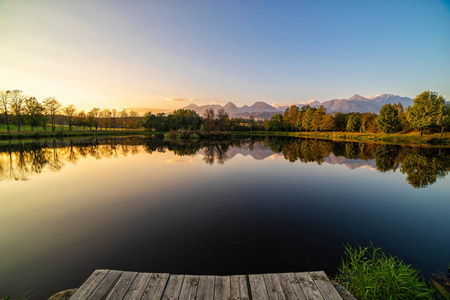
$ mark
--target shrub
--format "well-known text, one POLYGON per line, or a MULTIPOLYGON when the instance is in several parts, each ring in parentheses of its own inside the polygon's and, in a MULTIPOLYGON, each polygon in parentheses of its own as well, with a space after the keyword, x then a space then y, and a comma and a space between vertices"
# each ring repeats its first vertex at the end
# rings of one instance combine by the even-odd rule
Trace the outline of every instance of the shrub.
POLYGON ((353 247, 349 245, 345 247, 345 259, 342 260, 342 266, 339 270, 336 280, 358 299, 369 299, 373 300, 378 299, 431 299, 432 291, 420 275, 419 272, 396 257, 386 256, 382 250, 373 246, 364 248, 360 246, 353 247))

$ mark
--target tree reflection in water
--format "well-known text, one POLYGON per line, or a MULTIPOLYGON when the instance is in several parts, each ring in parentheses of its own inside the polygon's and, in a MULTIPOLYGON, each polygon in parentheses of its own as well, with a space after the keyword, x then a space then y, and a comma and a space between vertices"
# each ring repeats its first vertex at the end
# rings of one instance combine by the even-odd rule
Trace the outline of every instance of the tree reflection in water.
POLYGON ((415 188, 424 188, 434 183, 448 174, 450 167, 450 149, 413 146, 380 145, 364 143, 335 142, 324 140, 290 138, 266 137, 237 138, 232 140, 210 141, 169 141, 155 137, 131 137, 115 138, 95 138, 46 141, 27 143, 9 144, 0 146, 0 181, 10 180, 23 181, 29 180, 31 174, 40 174, 46 169, 53 171, 59 171, 68 163, 75 165, 82 158, 92 157, 96 159, 111 158, 122 156, 134 155, 144 151, 150 154, 157 152, 163 153, 169 151, 178 156, 184 156, 203 155, 203 161, 210 166, 215 163, 223 164, 232 157, 230 149, 238 150, 243 148, 256 158, 257 152, 262 150, 282 154, 285 159, 293 163, 297 161, 304 163, 314 162, 320 165, 325 161, 333 163, 329 158, 333 156, 351 161, 375 162, 376 169, 382 173, 399 169, 401 173, 406 174, 406 181, 415 188))

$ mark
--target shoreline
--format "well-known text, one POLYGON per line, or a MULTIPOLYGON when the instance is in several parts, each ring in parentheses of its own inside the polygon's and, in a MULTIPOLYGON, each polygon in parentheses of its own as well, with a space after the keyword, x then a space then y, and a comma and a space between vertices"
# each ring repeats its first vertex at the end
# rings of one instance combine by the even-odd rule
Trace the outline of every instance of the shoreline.
MULTIPOLYGON (((441 138, 440 133, 428 134, 422 136, 418 133, 398 133, 394 134, 374 133, 335 132, 302 132, 268 131, 232 131, 230 136, 268 136, 291 137, 319 139, 342 142, 357 142, 396 145, 408 145, 432 147, 450 147, 450 132, 445 132, 441 138)), ((47 131, 13 131, 9 133, 4 132, 0 132, 0 144, 29 141, 33 141, 49 139, 59 139, 79 137, 116 136, 146 136, 163 135, 169 132, 160 132, 144 130, 119 130, 71 130, 47 131)))
POLYGON ((234 136, 244 135, 263 136, 280 136, 304 138, 311 138, 342 142, 357 142, 381 144, 400 145, 412 145, 438 147, 450 147, 450 133, 445 133, 441 139, 440 134, 429 134, 422 136, 418 133, 398 133, 394 134, 374 133, 364 133, 342 132, 288 132, 266 131, 256 131, 254 132, 233 132, 234 136))

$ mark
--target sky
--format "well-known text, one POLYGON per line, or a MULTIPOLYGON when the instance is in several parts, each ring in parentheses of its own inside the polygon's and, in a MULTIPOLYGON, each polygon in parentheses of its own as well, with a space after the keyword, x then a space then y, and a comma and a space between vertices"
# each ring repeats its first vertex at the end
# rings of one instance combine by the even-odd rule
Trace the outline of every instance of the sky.
POLYGON ((161 111, 168 111, 194 103, 200 105, 214 103, 225 104, 230 101, 240 106, 258 101, 281 104, 348 98, 354 94, 365 96, 388 93, 412 98, 425 90, 432 90, 450 100, 450 1, 425 0, 391 1, 201 1, 144 1, 132 0, 128 1, 0 0, 0 90, 19 89, 41 101, 48 97, 55 97, 64 105, 72 103, 79 109, 89 110, 93 107, 161 111))

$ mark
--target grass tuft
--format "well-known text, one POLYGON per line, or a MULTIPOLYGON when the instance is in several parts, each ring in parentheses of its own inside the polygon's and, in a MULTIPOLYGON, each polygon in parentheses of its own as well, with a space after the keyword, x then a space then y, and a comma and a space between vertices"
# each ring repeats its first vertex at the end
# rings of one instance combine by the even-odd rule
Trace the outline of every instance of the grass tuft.
POLYGON ((342 259, 342 265, 335 279, 359 300, 369 299, 373 300, 380 299, 432 299, 433 290, 429 288, 427 284, 419 274, 419 272, 396 257, 386 256, 381 249, 373 246, 364 248, 360 246, 354 246, 347 245, 345 248, 345 258, 342 259))

